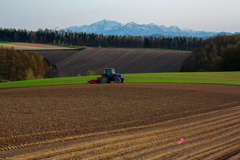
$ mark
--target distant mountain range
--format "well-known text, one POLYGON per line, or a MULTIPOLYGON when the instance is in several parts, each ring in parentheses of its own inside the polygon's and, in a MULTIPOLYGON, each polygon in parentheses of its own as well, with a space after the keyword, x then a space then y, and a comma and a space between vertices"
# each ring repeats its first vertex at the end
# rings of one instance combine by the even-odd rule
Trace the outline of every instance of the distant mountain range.
POLYGON ((77 26, 73 26, 61 29, 58 27, 54 28, 54 30, 58 30, 58 31, 62 30, 75 32, 79 32, 94 33, 106 35, 129 35, 140 36, 138 35, 145 36, 158 36, 162 35, 163 36, 185 36, 202 37, 206 38, 208 37, 215 36, 219 34, 225 34, 229 35, 233 34, 237 34, 238 33, 222 32, 214 32, 196 31, 189 29, 182 29, 177 26, 173 26, 167 27, 163 25, 156 25, 152 23, 150 24, 144 24, 140 25, 133 22, 128 23, 124 25, 115 21, 111 21, 107 20, 104 19, 104 20, 94 23, 90 25, 77 26))

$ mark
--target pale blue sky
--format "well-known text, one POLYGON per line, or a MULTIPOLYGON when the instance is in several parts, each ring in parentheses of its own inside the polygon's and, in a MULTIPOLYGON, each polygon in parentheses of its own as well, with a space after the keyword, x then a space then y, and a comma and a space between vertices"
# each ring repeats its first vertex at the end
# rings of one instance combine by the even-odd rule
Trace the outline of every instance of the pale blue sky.
POLYGON ((5 28, 10 28, 34 30, 40 28, 44 29, 47 28, 51 29, 57 27, 64 28, 77 25, 78 26, 87 25, 104 19, 116 21, 125 24, 132 21, 139 24, 146 24, 153 23, 159 25, 164 25, 168 27, 174 25, 175 25, 181 28, 187 28, 199 31, 215 31, 219 32, 223 31, 230 32, 240 32, 240 0, 0 0, 0 27, 5 28))

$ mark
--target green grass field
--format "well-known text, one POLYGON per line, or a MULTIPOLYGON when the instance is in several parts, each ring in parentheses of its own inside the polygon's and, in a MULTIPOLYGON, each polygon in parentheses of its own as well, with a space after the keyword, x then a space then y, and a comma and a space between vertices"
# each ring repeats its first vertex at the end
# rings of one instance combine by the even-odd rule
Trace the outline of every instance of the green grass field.
POLYGON ((14 42, 4 41, 0 41, 0 44, 12 43, 16 43, 14 42))
MULTIPOLYGON (((141 73, 129 74, 125 74, 121 75, 125 78, 125 83, 144 82, 149 82, 147 83, 156 82, 179 83, 202 83, 221 84, 225 84, 240 85, 240 72, 169 72, 167 73, 141 73)), ((89 76, 71 77, 53 78, 45 79, 30 80, 20 81, 6 82, 0 83, 0 88, 24 87, 35 86, 59 85, 74 84, 86 84, 88 80, 94 79, 101 75, 97 75, 93 76, 89 76)))

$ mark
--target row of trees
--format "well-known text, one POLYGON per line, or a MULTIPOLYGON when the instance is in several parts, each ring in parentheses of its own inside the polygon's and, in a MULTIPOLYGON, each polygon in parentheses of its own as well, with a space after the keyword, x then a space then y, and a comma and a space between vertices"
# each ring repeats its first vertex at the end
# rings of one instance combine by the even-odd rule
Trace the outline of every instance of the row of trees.
POLYGON ((63 30, 59 31, 46 29, 44 30, 40 29, 37 31, 30 31, 19 29, 18 30, 14 29, 0 28, 0 40, 3 41, 26 42, 35 43, 62 44, 97 47, 101 46, 104 47, 120 47, 143 48, 162 48, 167 49, 186 50, 191 51, 204 39, 196 37, 167 37, 161 36, 157 37, 153 36, 134 36, 126 35, 122 36, 114 35, 108 35, 89 33, 89 34, 81 32, 69 32, 71 31, 66 32, 63 30))
POLYGON ((0 79, 11 80, 9 81, 25 80, 34 79, 38 78, 38 79, 46 77, 51 77, 52 73, 52 72, 56 72, 57 68, 53 68, 56 66, 50 66, 50 64, 48 60, 44 59, 37 54, 33 52, 31 52, 27 53, 22 51, 18 51, 13 48, 8 48, 0 47, 0 79))
POLYGON ((181 68, 181 71, 193 72, 198 71, 240 71, 240 34, 235 34, 237 35, 221 35, 207 39, 200 43, 193 51, 185 60, 181 68))

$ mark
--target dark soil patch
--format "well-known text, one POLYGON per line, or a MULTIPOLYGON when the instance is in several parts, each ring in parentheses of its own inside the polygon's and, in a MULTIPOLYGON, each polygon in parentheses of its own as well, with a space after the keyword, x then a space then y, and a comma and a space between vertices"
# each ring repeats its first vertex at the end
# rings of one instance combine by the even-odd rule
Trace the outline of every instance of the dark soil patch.
POLYGON ((65 77, 72 76, 73 70, 76 74, 86 75, 88 69, 92 70, 96 72, 102 70, 106 67, 110 67, 115 68, 117 73, 142 73, 165 72, 179 72, 182 64, 185 59, 191 52, 187 51, 172 50, 154 49, 136 49, 114 48, 105 48, 101 49, 89 49, 85 50, 78 54, 68 59, 57 66, 59 70, 59 75, 65 77))

